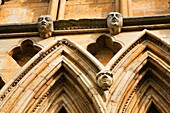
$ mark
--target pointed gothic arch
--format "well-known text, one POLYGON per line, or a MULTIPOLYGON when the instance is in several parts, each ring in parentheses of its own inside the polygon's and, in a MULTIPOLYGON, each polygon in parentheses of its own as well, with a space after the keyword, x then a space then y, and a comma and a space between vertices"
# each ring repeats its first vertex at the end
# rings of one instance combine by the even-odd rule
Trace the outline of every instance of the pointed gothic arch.
POLYGON ((83 48, 68 39, 56 40, 51 43, 37 54, 21 68, 21 69, 0 91, 0 109, 4 112, 50 112, 59 112, 62 108, 69 112, 105 113, 113 112, 111 113, 127 112, 131 113, 140 111, 143 112, 147 112, 153 102, 159 111, 166 113, 169 109, 170 102, 165 98, 169 98, 169 80, 170 49, 169 44, 160 38, 145 30, 139 37, 129 45, 122 48, 106 66, 105 69, 112 71, 114 83, 109 89, 107 95, 96 83, 96 74, 100 72, 105 67, 83 48))
MULTIPOLYGON (((44 105, 43 102, 48 99, 52 99, 54 97, 48 97, 53 94, 53 89, 56 94, 59 92, 55 91, 58 86, 54 87, 58 80, 63 76, 69 84, 62 85, 61 92, 65 92, 64 95, 66 95, 61 97, 70 101, 68 105, 63 100, 63 105, 65 105, 67 110, 72 110, 80 112, 87 111, 87 112, 96 113, 104 110, 102 106, 103 106, 102 99, 98 91, 101 92, 100 89, 95 82, 95 75, 103 66, 96 60, 90 57, 94 57, 86 51, 76 45, 72 42, 66 39, 62 39, 54 42, 46 48, 42 50, 31 59, 27 64, 23 66, 22 70, 8 82, 10 83, 3 87, 1 91, 1 102, 0 106, 2 111, 21 112, 37 112, 43 109, 36 109, 41 107, 39 106, 44 105), (78 99, 79 100, 74 100, 73 95, 78 99), (13 104, 17 102, 19 104, 13 104)), ((46 108, 51 108, 49 107, 59 99, 56 97, 55 101, 49 103, 46 108)), ((57 111, 60 108, 53 108, 57 111)), ((62 81, 61 85, 62 84, 66 81, 62 81)), ((44 113, 47 109, 44 109, 44 113)))
POLYGON ((157 107, 164 105, 163 109, 159 109, 163 112, 168 112, 168 106, 170 103, 167 99, 166 101, 167 96, 169 96, 169 86, 170 78, 169 80, 170 71, 169 73, 170 55, 170 49, 169 44, 160 38, 147 31, 144 31, 142 35, 134 42, 126 49, 122 52, 122 54, 118 53, 119 56, 116 62, 115 58, 113 64, 113 60, 108 63, 108 66, 112 61, 112 65, 109 67, 112 69, 112 73, 114 73, 114 85, 110 88, 110 92, 112 92, 111 96, 112 97, 108 98, 108 103, 110 103, 110 101, 117 102, 116 106, 112 107, 112 108, 111 112, 115 112, 117 113, 121 112, 126 113, 126 112, 130 113, 137 112, 141 111, 141 113, 146 112, 149 108, 147 103, 145 101, 145 104, 140 103, 145 97, 138 98, 141 96, 140 93, 146 93, 151 90, 154 94, 152 96, 152 92, 147 94, 154 98, 151 99, 154 101, 147 101, 150 102, 155 102, 157 105, 157 107), (146 88, 147 90, 142 91, 141 84, 146 84, 146 88), (147 76, 148 72, 153 72, 152 76, 147 76), (144 78, 150 82, 147 83, 143 81, 143 77, 144 78), (156 101, 156 100, 160 99, 161 101, 160 102, 156 101), (146 106, 144 110, 142 106, 146 106), (157 88, 156 85, 152 85, 157 83, 157 88))

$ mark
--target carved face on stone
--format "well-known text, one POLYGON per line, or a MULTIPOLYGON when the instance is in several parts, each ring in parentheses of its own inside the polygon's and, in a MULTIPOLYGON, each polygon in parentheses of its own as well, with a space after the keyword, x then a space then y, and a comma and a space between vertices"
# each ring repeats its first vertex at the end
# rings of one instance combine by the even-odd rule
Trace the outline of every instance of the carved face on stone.
POLYGON ((41 15, 38 19, 38 29, 40 36, 40 37, 47 38, 51 36, 52 35, 53 27, 53 22, 51 16, 47 15, 41 15))
POLYGON ((109 13, 109 14, 107 18, 107 25, 109 29, 111 34, 116 34, 120 33, 122 25, 123 25, 123 18, 121 14, 117 12, 113 12, 109 13))
POLYGON ((109 88, 112 84, 113 80, 112 82, 112 74, 107 72, 102 72, 104 73, 99 73, 96 78, 97 82, 98 85, 104 90, 110 89, 109 88))

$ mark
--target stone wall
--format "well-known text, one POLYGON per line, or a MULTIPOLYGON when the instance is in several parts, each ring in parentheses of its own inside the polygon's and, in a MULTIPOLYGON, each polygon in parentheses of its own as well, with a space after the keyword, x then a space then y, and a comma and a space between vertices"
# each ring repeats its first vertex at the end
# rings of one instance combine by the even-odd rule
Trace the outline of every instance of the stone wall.
MULTIPOLYGON (((170 5, 168 4, 169 0, 124 0, 120 2, 119 0, 66 0, 66 2, 64 10, 64 19, 70 19, 91 18, 103 18, 107 17, 108 13, 114 11, 119 11, 123 7, 123 11, 120 11, 122 13, 127 10, 131 10, 128 12, 132 12, 133 13, 128 15, 124 14, 121 14, 125 16, 123 17, 130 16, 144 16, 153 15, 166 14, 170 14, 170 5), (124 7, 128 4, 127 8, 124 7)), ((0 6, 0 24, 13 23, 15 23, 36 22, 38 17, 39 16, 43 14, 49 14, 49 0, 5 0, 5 4, 1 5, 0 6)), ((63 8, 62 8, 58 10, 63 10, 63 8)), ((56 8, 57 4, 57 2, 55 6, 56 8)))
POLYGON ((170 7, 169 9, 170 5, 167 3, 170 2, 169 0, 132 0, 132 8, 133 16, 144 16, 155 15, 166 14, 170 14, 170 7))
POLYGON ((115 11, 115 0, 69 0, 66 2, 65 17, 66 19, 73 18, 77 19, 82 18, 98 18, 105 17, 103 18, 107 17, 108 13, 114 11, 115 11))
POLYGON ((0 6, 0 24, 9 23, 19 23, 32 22, 36 22, 39 15, 43 14, 47 14, 48 8, 48 2, 45 0, 8 0, 10 1, 5 1, 5 4, 1 5, 0 6))

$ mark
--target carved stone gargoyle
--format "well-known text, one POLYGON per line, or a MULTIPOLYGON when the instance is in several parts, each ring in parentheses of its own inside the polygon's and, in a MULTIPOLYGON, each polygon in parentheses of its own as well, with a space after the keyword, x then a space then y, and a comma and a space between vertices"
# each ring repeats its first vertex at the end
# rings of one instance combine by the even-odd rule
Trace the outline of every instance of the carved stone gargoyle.
POLYGON ((115 35, 121 32, 121 28, 123 24, 123 18, 121 14, 117 12, 110 12, 107 18, 107 25, 111 34, 115 35))
POLYGON ((107 70, 106 70, 99 72, 96 77, 96 81, 99 87, 100 87, 104 90, 108 90, 112 84, 113 82, 112 78, 113 76, 111 72, 107 70))
POLYGON ((48 37, 52 36, 52 32, 54 28, 53 27, 53 23, 52 19, 50 15, 41 15, 40 17, 39 15, 38 22, 38 30, 40 37, 44 38, 48 38, 48 37))

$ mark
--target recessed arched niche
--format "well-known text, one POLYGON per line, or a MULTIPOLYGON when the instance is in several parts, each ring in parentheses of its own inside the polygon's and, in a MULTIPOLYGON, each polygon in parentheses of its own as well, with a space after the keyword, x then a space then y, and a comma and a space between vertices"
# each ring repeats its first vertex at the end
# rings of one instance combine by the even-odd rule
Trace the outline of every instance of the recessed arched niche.
POLYGON ((10 57, 11 55, 13 59, 21 66, 25 65, 31 58, 41 50, 41 49, 42 48, 37 45, 33 43, 35 42, 31 41, 33 40, 27 39, 23 41, 22 42, 19 46, 18 46, 12 49, 9 53, 10 57))
POLYGON ((102 36, 98 37, 95 43, 92 43, 87 46, 87 51, 91 53, 94 56, 104 65, 106 65, 110 60, 122 47, 120 43, 113 41, 112 40, 109 36, 105 35, 100 35, 102 36))

